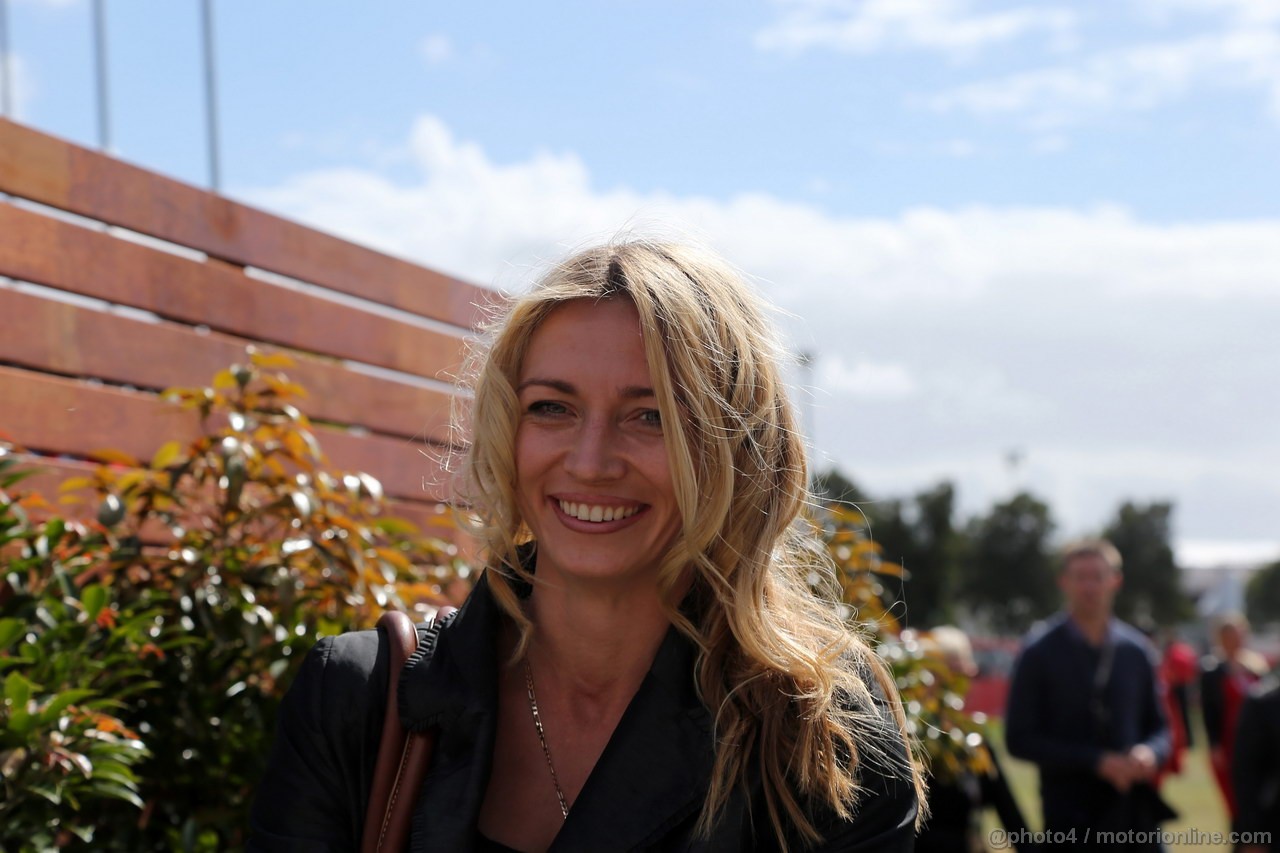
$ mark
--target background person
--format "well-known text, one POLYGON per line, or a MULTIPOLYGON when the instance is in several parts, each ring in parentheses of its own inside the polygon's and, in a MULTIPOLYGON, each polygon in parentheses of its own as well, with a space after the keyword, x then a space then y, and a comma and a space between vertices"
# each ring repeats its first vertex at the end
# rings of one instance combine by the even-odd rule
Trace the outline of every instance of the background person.
POLYGON ((1232 823, 1232 829, 1238 833, 1248 833, 1249 843, 1239 845, 1238 849, 1244 853, 1260 853, 1280 848, 1280 681, 1270 677, 1252 688, 1241 707, 1234 743, 1232 778, 1238 812, 1232 823), (1259 841, 1259 834, 1270 840, 1259 841))
POLYGON ((1249 689, 1260 680, 1267 670, 1266 661, 1260 654, 1247 647, 1249 625, 1243 614, 1231 613, 1216 619, 1213 628, 1215 654, 1206 659, 1201 678, 1201 703, 1213 773, 1232 820, 1238 815, 1231 769, 1237 720, 1249 689))
MULTIPOLYGON (((808 500, 805 449, 781 376, 782 356, 759 301, 727 265, 702 251, 641 240, 582 252, 557 265, 527 294, 514 299, 475 375, 465 501, 478 518, 485 570, 475 589, 426 655, 410 661, 400 682, 400 717, 410 730, 438 729, 435 753, 414 812, 412 850, 742 850, 747 849, 910 850, 922 779, 905 746, 905 721, 888 668, 811 588, 811 578, 832 577, 829 556, 797 518, 808 500)), ((375 631, 324 639, 313 651, 283 705, 275 748, 255 806, 253 850, 352 849, 359 838, 382 717, 387 676, 375 631)))
MULTIPOLYGON (((1191 694, 1200 677, 1199 658, 1193 647, 1174 632, 1167 632, 1161 663, 1161 674, 1173 700, 1183 740, 1183 746, 1188 749, 1194 746, 1195 738, 1190 722, 1191 694)), ((1180 772, 1180 761, 1176 761, 1171 767, 1173 772, 1180 772)), ((1174 750, 1179 754, 1183 750, 1174 750)))
POLYGON ((1121 584, 1121 558, 1115 547, 1103 539, 1070 544, 1064 551, 1058 580, 1066 610, 1029 638, 1014 667, 1006 715, 1006 737, 1009 753, 1039 766, 1045 831, 1075 833, 1075 843, 1083 843, 1087 830, 1095 840, 1097 831, 1156 831, 1159 822, 1173 816, 1151 783, 1170 751, 1170 734, 1159 690, 1155 651, 1138 630, 1113 617, 1113 600, 1121 584))

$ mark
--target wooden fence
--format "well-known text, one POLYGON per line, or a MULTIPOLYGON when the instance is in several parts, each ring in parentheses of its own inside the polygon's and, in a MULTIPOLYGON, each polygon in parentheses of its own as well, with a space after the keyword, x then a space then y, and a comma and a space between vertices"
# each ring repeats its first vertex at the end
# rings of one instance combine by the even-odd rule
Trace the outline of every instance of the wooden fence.
POLYGON ((0 118, 0 276, 11 280, 0 287, 0 434, 39 456, 48 473, 35 481, 38 489, 53 494, 60 479, 85 472, 94 451, 110 447, 147 459, 168 439, 188 440, 197 434, 197 417, 158 399, 164 387, 206 385, 216 371, 244 359, 247 345, 290 353, 298 364, 287 372, 311 393, 300 408, 322 425, 316 431, 334 469, 364 471, 380 479, 396 513, 422 523, 437 517, 438 503, 447 497, 436 459, 446 442, 450 398, 468 333, 473 331, 492 292, 413 264, 370 250, 0 118))

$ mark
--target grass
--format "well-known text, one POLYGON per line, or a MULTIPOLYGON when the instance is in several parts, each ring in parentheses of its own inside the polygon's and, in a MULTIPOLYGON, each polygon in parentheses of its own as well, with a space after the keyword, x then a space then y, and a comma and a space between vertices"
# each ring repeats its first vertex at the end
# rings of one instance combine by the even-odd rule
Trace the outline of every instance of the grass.
MULTIPOLYGON (((1225 834, 1230 830, 1226 809, 1210 768, 1204 733, 1198 719, 1194 719, 1196 747, 1184 753, 1182 771, 1178 775, 1166 777, 1161 790, 1165 799, 1179 814, 1178 819, 1161 826, 1165 831, 1173 833, 1196 830, 1204 834, 1217 832, 1225 834)), ((1014 794, 1032 830, 1042 827, 1037 772, 1034 765, 1012 758, 1004 751, 1002 732, 996 731, 996 748, 1014 794)), ((1168 850, 1204 853, 1231 850, 1229 845, 1183 845, 1171 844, 1168 850)), ((994 813, 988 812, 984 817, 983 828, 984 838, 1000 824, 994 813)))

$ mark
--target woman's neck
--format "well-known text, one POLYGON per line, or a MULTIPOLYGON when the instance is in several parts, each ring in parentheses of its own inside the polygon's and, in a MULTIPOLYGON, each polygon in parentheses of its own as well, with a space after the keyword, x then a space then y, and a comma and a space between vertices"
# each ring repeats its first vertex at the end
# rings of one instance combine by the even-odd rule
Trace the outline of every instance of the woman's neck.
POLYGON ((640 591, 570 588, 553 582, 536 584, 526 607, 535 629, 528 655, 540 691, 555 691, 573 700, 573 704, 590 714, 605 713, 627 705, 647 673, 670 624, 656 588, 640 591))

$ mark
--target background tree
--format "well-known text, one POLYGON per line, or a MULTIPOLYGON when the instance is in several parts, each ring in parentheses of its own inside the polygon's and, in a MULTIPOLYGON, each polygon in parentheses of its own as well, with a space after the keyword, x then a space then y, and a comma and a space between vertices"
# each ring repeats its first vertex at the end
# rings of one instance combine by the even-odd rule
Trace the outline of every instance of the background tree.
POLYGON ((985 515, 974 518, 969 524, 967 545, 961 562, 963 577, 961 588, 965 599, 998 630, 1024 632, 1036 620, 1052 613, 1058 604, 1054 567, 1054 556, 1050 541, 1055 525, 1048 505, 1033 495, 1023 491, 1007 501, 997 504, 985 515))
POLYGON ((885 557, 901 565, 905 571, 905 604, 904 621, 908 627, 926 628, 953 620, 961 536, 954 524, 955 490, 951 482, 944 482, 907 500, 892 500, 866 505, 864 509, 870 522, 870 536, 879 544, 885 557))
POLYGON ((910 498, 872 501, 843 473, 833 469, 814 477, 813 491, 824 502, 858 510, 867 525, 863 533, 877 544, 885 559, 901 566, 905 571, 900 588, 890 591, 896 596, 895 611, 900 614, 905 627, 927 627, 952 621, 963 532, 955 527, 955 490, 951 482, 943 482, 910 498))
POLYGON ((1245 592, 1246 609, 1248 618, 1255 624, 1262 624, 1280 621, 1280 560, 1262 567, 1248 581, 1245 592))
POLYGON ((1149 622, 1153 621, 1161 625, 1171 625, 1192 615, 1191 603, 1181 588, 1180 578, 1171 547, 1171 531, 1172 503, 1158 502, 1142 505, 1126 501, 1117 511, 1115 516, 1105 529, 1103 535, 1117 547, 1123 559, 1124 582, 1116 600, 1116 614, 1127 621, 1149 622))
POLYGON ((815 495, 825 504, 860 509, 865 500, 865 496, 861 489, 843 473, 834 468, 826 472, 820 473, 813 477, 811 488, 815 495))

